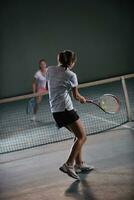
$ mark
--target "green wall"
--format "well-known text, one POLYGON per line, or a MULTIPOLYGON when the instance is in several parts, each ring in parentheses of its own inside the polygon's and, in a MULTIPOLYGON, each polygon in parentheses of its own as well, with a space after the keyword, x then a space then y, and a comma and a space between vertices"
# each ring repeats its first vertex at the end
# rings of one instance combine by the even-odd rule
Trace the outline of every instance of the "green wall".
POLYGON ((134 58, 133 54, 134 50, 134 43, 133 38, 134 32, 133 23, 134 19, 133 10, 133 5, 131 1, 107 0, 108 1, 98 0, 91 1, 81 0, 56 1, 48 0, 2 0, 0 10, 1 20, 0 43, 1 41, 0 50, 0 98, 23 94, 31 92, 31 82, 34 74, 38 67, 38 60, 44 57, 49 65, 55 65, 57 52, 64 49, 71 49, 78 53, 78 61, 75 70, 78 74, 79 82, 81 83, 129 73, 134 72, 134 58))

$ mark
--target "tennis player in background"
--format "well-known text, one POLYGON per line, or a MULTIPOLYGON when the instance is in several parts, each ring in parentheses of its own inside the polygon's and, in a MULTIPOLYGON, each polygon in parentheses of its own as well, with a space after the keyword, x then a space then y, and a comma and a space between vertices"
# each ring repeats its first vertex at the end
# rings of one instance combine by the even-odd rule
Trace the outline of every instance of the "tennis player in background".
POLYGON ((43 93, 44 95, 47 91, 46 84, 46 71, 47 73, 46 63, 44 59, 41 59, 39 62, 39 70, 35 73, 33 83, 32 81, 32 85, 33 93, 39 93, 39 96, 36 97, 36 104, 35 104, 33 116, 31 120, 35 121, 36 119, 36 115, 38 111, 39 107, 40 102, 41 104, 43 93))
POLYGON ((69 94, 68 88, 69 84, 74 98, 81 103, 86 103, 86 99, 82 96, 80 94, 77 88, 78 84, 77 77, 75 73, 71 71, 75 64, 76 60, 76 56, 74 52, 68 50, 66 51, 60 52, 58 55, 58 66, 56 66, 48 67, 47 74, 47 78, 49 95, 49 99, 51 111, 56 122, 58 127, 60 128, 64 127, 71 131, 74 135, 76 139, 75 140, 73 146, 72 146, 70 154, 67 160, 60 168, 61 171, 68 174, 70 176, 75 179, 79 179, 78 173, 82 172, 83 171, 88 171, 93 169, 93 166, 90 166, 86 164, 83 160, 82 155, 82 149, 84 144, 86 140, 86 135, 85 131, 84 126, 79 116, 75 110, 74 111, 73 104, 71 98, 69 94))

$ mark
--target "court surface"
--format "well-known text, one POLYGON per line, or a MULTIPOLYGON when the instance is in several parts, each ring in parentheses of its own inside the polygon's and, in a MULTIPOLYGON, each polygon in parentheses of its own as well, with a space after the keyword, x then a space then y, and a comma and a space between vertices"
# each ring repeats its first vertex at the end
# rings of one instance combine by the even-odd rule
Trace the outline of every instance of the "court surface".
MULTIPOLYGON (((69 152, 69 148, 72 144, 72 140, 62 142, 38 147, 21 151, 0 155, 0 188, 1 194, 0 199, 3 200, 7 199, 16 200, 134 200, 134 177, 133 179, 134 172, 134 131, 131 129, 127 129, 123 127, 119 127, 119 128, 99 134, 88 136, 87 142, 84 149, 84 159, 89 163, 95 166, 95 170, 87 174, 80 174, 81 181, 74 181, 73 179, 62 173, 58 170, 59 166, 64 162, 69 152)), ((133 122, 130 127, 133 127, 133 122)))

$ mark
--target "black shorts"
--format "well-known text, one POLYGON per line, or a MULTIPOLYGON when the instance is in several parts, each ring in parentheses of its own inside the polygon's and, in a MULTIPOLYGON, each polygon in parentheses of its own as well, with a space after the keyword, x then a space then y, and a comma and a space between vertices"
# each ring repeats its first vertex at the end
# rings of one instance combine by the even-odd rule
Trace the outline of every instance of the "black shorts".
POLYGON ((66 110, 62 112, 54 112, 53 115, 54 118, 58 127, 59 128, 66 127, 66 126, 71 124, 79 119, 79 116, 75 110, 74 109, 69 111, 67 110, 66 110))

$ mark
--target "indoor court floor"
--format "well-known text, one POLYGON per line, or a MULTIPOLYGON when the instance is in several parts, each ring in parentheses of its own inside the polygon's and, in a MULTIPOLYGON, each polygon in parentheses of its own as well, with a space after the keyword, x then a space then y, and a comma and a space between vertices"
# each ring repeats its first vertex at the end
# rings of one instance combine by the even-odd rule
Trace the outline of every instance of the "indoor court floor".
MULTIPOLYGON (((95 166, 95 170, 90 172, 89 174, 80 174, 81 181, 76 181, 59 171, 59 167, 65 160, 69 152, 69 148, 72 144, 72 140, 57 143, 38 147, 21 151, 0 155, 0 189, 1 193, 0 200, 134 200, 134 177, 133 179, 134 172, 134 132, 133 128, 127 129, 123 126, 109 131, 106 131, 101 134, 92 135, 88 137, 84 150, 84 157, 86 162, 95 166)), ((134 124, 126 124, 131 126, 132 128, 134 124)))

